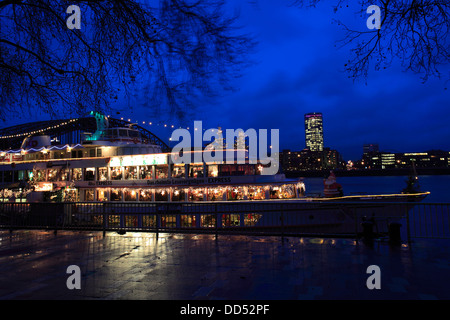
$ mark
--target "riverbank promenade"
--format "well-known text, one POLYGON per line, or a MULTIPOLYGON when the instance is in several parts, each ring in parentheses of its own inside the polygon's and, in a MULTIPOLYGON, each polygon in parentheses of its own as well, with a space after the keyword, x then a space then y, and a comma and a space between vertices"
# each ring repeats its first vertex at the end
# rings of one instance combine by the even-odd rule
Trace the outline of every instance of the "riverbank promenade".
POLYGON ((10 232, 3 229, 0 233, 0 299, 5 300, 240 300, 405 300, 450 299, 450 240, 416 240, 409 244, 391 245, 386 241, 376 241, 371 244, 351 239, 241 236, 219 235, 217 239, 212 235, 179 234, 129 233, 121 235, 114 232, 88 232, 24 230, 10 232), (72 274, 66 271, 72 265, 78 266, 80 270, 81 289, 68 289, 67 281, 72 274), (367 282, 375 283, 377 274, 380 288, 368 289, 367 282), (379 274, 367 272, 371 265, 379 266, 379 274))

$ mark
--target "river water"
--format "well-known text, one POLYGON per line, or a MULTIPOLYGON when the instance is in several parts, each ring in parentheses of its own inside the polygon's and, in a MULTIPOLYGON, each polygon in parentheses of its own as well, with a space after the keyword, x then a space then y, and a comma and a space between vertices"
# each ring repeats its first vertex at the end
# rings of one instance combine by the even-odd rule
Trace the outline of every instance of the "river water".
MULTIPOLYGON (((401 191, 406 185, 407 176, 361 176, 359 177, 338 177, 337 182, 341 184, 345 195, 358 194, 378 194, 401 193, 401 191)), ((428 176, 419 176, 418 180, 421 191, 428 191, 432 193, 421 202, 432 203, 450 203, 450 175, 430 175, 428 176)), ((306 194, 314 194, 319 193, 323 194, 323 178, 305 178, 306 194)))

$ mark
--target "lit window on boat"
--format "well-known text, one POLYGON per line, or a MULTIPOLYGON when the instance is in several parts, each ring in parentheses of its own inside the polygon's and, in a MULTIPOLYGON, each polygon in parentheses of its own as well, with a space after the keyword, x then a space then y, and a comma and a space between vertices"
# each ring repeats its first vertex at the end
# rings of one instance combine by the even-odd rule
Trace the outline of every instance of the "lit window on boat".
POLYGON ((202 178, 203 176, 203 165, 190 165, 189 168, 189 177, 192 178, 202 178))
POLYGON ((120 215, 109 215, 108 218, 108 225, 111 226, 116 227, 120 226, 120 215))
POLYGON ((222 227, 233 227, 240 226, 240 215, 238 214, 223 214, 222 217, 222 227))
POLYGON ((140 174, 140 179, 152 179, 153 171, 152 166, 139 166, 140 174))
POLYGON ((194 215, 181 215, 180 218, 180 226, 183 227, 196 227, 196 216, 194 215))
POLYGON ((233 165, 226 164, 224 164, 219 167, 219 176, 233 176, 238 174, 236 173, 237 169, 236 165, 232 164, 233 165))
POLYGON ((156 170, 155 175, 156 173, 156 179, 167 179, 168 177, 168 166, 166 165, 159 165, 161 166, 156 166, 156 170))
POLYGON ((176 227, 176 215, 162 215, 161 218, 161 226, 162 228, 169 227, 176 227))
POLYGON ((227 197, 228 200, 243 200, 244 198, 245 192, 244 187, 238 186, 234 187, 230 187, 228 188, 227 197))
POLYGON ((244 164, 240 165, 237 165, 237 171, 236 169, 235 175, 255 175, 255 166, 250 164, 244 164))
POLYGON ((208 188, 208 192, 207 197, 208 201, 222 201, 224 197, 224 193, 226 190, 225 188, 221 187, 210 187, 212 188, 208 188))
POLYGON ((83 180, 82 179, 82 169, 80 168, 73 168, 72 171, 72 180, 77 181, 83 180))
POLYGON ((28 176, 27 175, 27 171, 25 170, 21 170, 19 171, 18 172, 18 180, 21 181, 27 180, 28 176))
POLYGON ((60 179, 58 180, 62 181, 66 181, 70 180, 70 169, 66 169, 68 168, 64 169, 61 169, 59 175, 60 173, 60 179))
POLYGON ((84 201, 94 201, 94 189, 85 189, 84 192, 84 201))
POLYGON ((105 167, 99 167, 97 173, 97 180, 102 181, 108 180, 108 169, 105 167))
POLYGON ((203 197, 204 192, 203 188, 190 188, 188 192, 188 201, 203 201, 204 199, 204 195, 203 197))
POLYGON ((203 227, 208 228, 215 227, 216 225, 216 216, 211 214, 204 214, 206 215, 201 215, 200 220, 200 226, 203 227))
POLYGON ((181 165, 174 165, 172 171, 172 178, 184 178, 185 176, 185 165, 183 164, 181 165))
POLYGON ((156 215, 143 215, 142 218, 142 226, 145 227, 149 228, 154 227, 152 228, 156 227, 156 215))
POLYGON ((57 181, 58 179, 58 171, 60 170, 56 169, 49 169, 47 175, 48 173, 47 180, 48 181, 57 181))
POLYGON ((132 189, 126 189, 124 192, 124 200, 127 201, 136 201, 137 199, 136 190, 132 189))
POLYGON ((111 180, 121 180, 122 178, 122 168, 120 167, 111 167, 111 180))
POLYGON ((295 186, 293 185, 282 185, 278 186, 275 186, 271 187, 270 194, 270 198, 273 199, 282 199, 295 198, 296 195, 295 190, 295 186))
POLYGON ((111 191, 111 201, 122 201, 122 190, 120 189, 112 188, 111 191))
POLYGON ((249 186, 248 189, 248 199, 251 200, 260 200, 265 199, 265 190, 263 186, 249 186))
POLYGON ((102 189, 97 189, 97 201, 108 201, 108 193, 107 189, 100 188, 102 189))
POLYGON ((172 201, 185 201, 185 197, 186 193, 184 189, 179 188, 175 188, 173 191, 172 196, 172 201))
POLYGON ((152 190, 150 189, 142 189, 141 191, 140 189, 139 200, 140 201, 152 201, 152 190))
POLYGON ((87 181, 93 181, 95 178, 95 168, 91 167, 93 168, 87 168, 85 169, 85 173, 84 180, 87 181))
POLYGON ((218 165, 208 165, 208 177, 218 177, 218 165))
POLYGON ((168 201, 169 192, 165 189, 159 189, 155 190, 155 201, 168 201))
POLYGON ((263 216, 260 214, 250 213, 248 214, 244 214, 244 226, 255 226, 261 218, 263 216))
POLYGON ((125 227, 138 227, 138 217, 134 215, 126 215, 125 218, 125 227))
POLYGON ((135 166, 127 166, 123 168, 124 172, 124 176, 126 180, 134 180, 138 178, 137 169, 137 167, 135 166))
MULTIPOLYGON (((35 182, 38 182, 45 181, 45 170, 35 170, 33 173, 33 178, 35 182)), ((5 171, 4 174, 4 180, 5 182, 9 181, 7 179, 8 175, 7 174, 11 172, 5 171)))
POLYGON ((77 202, 79 201, 78 197, 78 193, 77 189, 73 188, 65 188, 64 190, 63 197, 64 201, 69 202, 77 202))

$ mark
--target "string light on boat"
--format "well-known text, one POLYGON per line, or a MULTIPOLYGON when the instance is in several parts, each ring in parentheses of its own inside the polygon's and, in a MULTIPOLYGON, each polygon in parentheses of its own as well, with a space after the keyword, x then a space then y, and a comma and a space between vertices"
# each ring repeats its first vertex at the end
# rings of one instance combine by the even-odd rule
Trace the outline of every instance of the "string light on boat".
POLYGON ((41 151, 45 154, 49 152, 49 151, 56 150, 60 151, 66 148, 69 152, 70 151, 75 148, 79 147, 84 148, 81 144, 76 144, 75 146, 71 147, 71 146, 67 144, 61 147, 56 146, 52 146, 49 148, 44 147, 38 148, 22 149, 14 150, 0 151, 0 155, 3 154, 3 157, 5 153, 20 153, 23 155, 27 153, 34 152, 41 152, 41 151))
MULTIPOLYGON (((155 126, 174 129, 176 127, 180 129, 185 129, 189 130, 190 128, 189 126, 185 127, 181 126, 177 126, 174 124, 162 123, 161 121, 157 123, 154 123, 150 121, 142 121, 142 125, 155 126)), ((137 120, 133 122, 137 124, 141 123, 141 120, 137 120)), ((202 131, 206 131, 208 129, 203 128, 202 131)), ((128 122, 131 122, 131 119, 128 119, 128 122)), ((198 131, 198 128, 195 128, 195 131, 198 131)), ((120 120, 124 120, 123 116, 120 120)), ((213 131, 214 131, 218 129, 213 129, 213 131)))
POLYGON ((10 198, 14 197, 15 198, 23 198, 25 197, 33 191, 30 189, 20 189, 16 191, 8 189, 3 189, 1 190, 0 191, 0 198, 10 198))
MULTIPOLYGON (((64 120, 66 121, 60 123, 56 125, 48 126, 48 127, 27 132, 2 136, 0 136, 0 139, 8 139, 12 138, 25 137, 31 135, 45 132, 45 131, 57 129, 63 126, 65 126, 73 123, 79 120, 78 118, 73 118, 75 119, 64 120)), ((146 122, 147 121, 141 121, 144 126, 147 122, 147 125, 152 126, 156 125, 159 126, 163 126, 166 128, 170 127, 171 129, 175 128, 175 124, 168 124, 156 123, 156 124, 150 121, 146 122)), ((124 121, 124 117, 121 117, 120 120, 124 121)), ((188 130, 191 128, 187 127, 185 128, 188 130)), ((132 121, 128 118, 128 122, 132 121)), ((195 131, 199 130, 195 127, 195 131)), ((180 129, 184 127, 180 126, 179 126, 180 129)), ((137 124, 140 121, 136 121, 137 124)), ((207 129, 203 129, 204 132, 207 129)), ((110 117, 108 114, 108 118, 110 117)))

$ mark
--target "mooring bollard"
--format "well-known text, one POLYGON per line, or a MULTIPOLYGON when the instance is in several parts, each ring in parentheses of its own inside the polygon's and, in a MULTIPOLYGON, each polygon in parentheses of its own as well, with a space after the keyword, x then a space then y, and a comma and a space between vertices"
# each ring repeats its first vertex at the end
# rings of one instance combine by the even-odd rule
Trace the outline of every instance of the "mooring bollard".
POLYGON ((374 225, 373 221, 367 220, 361 223, 363 230, 362 236, 363 234, 363 239, 368 240, 373 240, 374 238, 374 233, 373 231, 374 225))
POLYGON ((400 230, 401 228, 401 224, 398 222, 393 222, 389 224, 388 232, 389 236, 389 243, 392 244, 400 244, 401 242, 401 234, 400 230))

